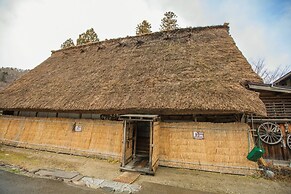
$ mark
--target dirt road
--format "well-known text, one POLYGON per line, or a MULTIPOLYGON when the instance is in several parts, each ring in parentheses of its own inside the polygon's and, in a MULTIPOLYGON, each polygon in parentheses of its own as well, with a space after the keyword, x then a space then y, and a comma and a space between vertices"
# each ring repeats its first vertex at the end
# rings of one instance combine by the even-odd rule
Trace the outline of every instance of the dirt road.
POLYGON ((15 174, 8 172, 0 170, 0 193, 3 194, 40 194, 38 193, 47 194, 57 194, 55 193, 70 194, 74 193, 83 194, 104 194, 105 192, 100 189, 90 189, 86 187, 82 187, 70 186, 60 181, 48 179, 34 178, 29 177, 15 174))
MULTIPOLYGON (((243 176, 215 173, 192 170, 160 167, 159 167, 155 176, 150 176, 142 175, 136 180, 135 184, 145 185, 148 184, 154 184, 167 185, 177 189, 182 189, 216 193, 271 193, 269 194, 277 193, 281 194, 291 193, 291 180, 289 179, 282 181, 265 179, 259 176, 243 176)), ((122 174, 119 170, 119 162, 112 160, 104 160, 68 155, 19 148, 3 146, 0 149, 0 162, 20 166, 28 170, 43 168, 52 168, 70 171, 76 171, 84 175, 98 178, 111 180, 122 174)))

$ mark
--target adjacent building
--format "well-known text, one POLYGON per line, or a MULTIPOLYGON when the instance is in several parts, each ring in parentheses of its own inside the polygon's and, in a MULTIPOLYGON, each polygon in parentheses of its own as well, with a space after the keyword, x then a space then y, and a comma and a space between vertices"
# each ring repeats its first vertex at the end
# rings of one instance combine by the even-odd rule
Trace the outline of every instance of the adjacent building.
POLYGON ((249 118, 249 122, 253 130, 255 139, 259 143, 261 140, 263 148, 266 152, 263 156, 266 160, 274 163, 285 164, 283 163, 289 164, 291 159, 291 71, 271 84, 253 83, 248 84, 249 88, 255 91, 260 93, 260 98, 264 103, 266 107, 267 112, 267 116, 263 116, 253 115, 249 118))

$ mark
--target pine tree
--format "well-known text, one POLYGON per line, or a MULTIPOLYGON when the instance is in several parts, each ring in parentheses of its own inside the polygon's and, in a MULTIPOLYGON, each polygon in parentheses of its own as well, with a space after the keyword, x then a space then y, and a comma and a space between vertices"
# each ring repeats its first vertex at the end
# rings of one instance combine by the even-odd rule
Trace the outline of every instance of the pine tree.
POLYGON ((84 33, 80 34, 78 39, 77 40, 77 45, 81 45, 86 44, 92 42, 97 42, 99 41, 98 37, 93 28, 90 29, 89 29, 84 33))
POLYGON ((82 33, 83 34, 80 34, 78 39, 77 40, 76 46, 77 45, 81 45, 85 44, 89 42, 86 37, 86 33, 82 33))
POLYGON ((177 18, 176 20, 177 16, 171 11, 169 11, 164 14, 164 18, 161 20, 160 31, 166 31, 171 30, 178 29, 177 18))
POLYGON ((61 49, 67 48, 75 46, 73 40, 71 38, 67 39, 61 46, 61 49))
POLYGON ((151 29, 151 25, 147 20, 143 20, 140 24, 137 25, 136 30, 136 35, 139 35, 148 34, 152 32, 151 29))

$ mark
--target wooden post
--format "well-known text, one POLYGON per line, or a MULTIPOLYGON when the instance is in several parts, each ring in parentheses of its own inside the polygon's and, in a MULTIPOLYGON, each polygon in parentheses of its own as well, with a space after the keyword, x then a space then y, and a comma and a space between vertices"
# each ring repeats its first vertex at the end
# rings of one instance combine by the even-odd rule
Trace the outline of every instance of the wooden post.
POLYGON ((124 120, 123 127, 123 143, 122 141, 123 146, 122 153, 122 167, 126 166, 125 165, 126 157, 126 138, 127 126, 127 122, 128 121, 124 120))
POLYGON ((134 142, 133 153, 133 157, 135 160, 136 156, 136 148, 137 134, 137 123, 135 123, 134 132, 134 142))
POLYGON ((243 123, 247 123, 246 115, 244 114, 242 114, 241 119, 242 124, 243 123))
POLYGON ((153 149, 152 151, 153 147, 153 144, 152 146, 153 140, 153 121, 151 121, 150 124, 150 142, 149 157, 149 170, 152 171, 152 155, 153 149))

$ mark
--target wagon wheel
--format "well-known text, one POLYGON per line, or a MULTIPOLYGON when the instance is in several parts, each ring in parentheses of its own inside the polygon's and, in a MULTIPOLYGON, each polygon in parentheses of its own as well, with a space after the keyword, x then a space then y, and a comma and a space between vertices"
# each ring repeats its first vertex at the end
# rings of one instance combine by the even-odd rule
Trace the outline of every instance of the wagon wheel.
POLYGON ((289 148, 290 150, 291 148, 291 135, 290 133, 287 137, 287 145, 289 148))
POLYGON ((274 145, 275 144, 279 143, 282 139, 282 132, 279 126, 276 124, 270 122, 266 122, 264 123, 263 123, 259 126, 258 131, 259 138, 264 142, 268 144, 274 145))

